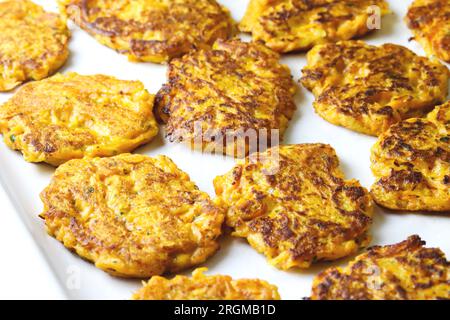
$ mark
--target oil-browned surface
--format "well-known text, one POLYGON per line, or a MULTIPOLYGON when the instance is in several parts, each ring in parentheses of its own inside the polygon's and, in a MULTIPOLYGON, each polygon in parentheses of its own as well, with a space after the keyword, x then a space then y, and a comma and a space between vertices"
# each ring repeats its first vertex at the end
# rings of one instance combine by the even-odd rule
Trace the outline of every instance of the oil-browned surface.
POLYGON ((410 7, 405 19, 409 27, 412 31, 414 35, 414 39, 418 41, 429 55, 433 55, 447 62, 450 62, 450 2, 447 0, 415 0, 410 7))
POLYGON ((279 64, 279 55, 262 45, 254 43, 245 43, 238 40, 230 41, 218 41, 211 50, 202 50, 193 52, 171 62, 168 73, 168 82, 157 95, 155 104, 157 116, 167 124, 167 134, 170 140, 191 143, 200 141, 198 148, 211 148, 215 146, 223 149, 223 153, 233 156, 245 155, 248 150, 248 141, 241 138, 243 134, 250 131, 259 134, 265 129, 270 141, 272 129, 279 130, 280 136, 284 132, 296 108, 293 97, 297 89, 287 66, 279 64), (221 137, 214 140, 210 136, 221 137), (238 137, 236 141, 229 137, 238 137), (245 148, 244 152, 236 152, 245 148))
POLYGON ((399 123, 391 127, 387 132, 382 135, 372 149, 372 170, 377 179, 371 191, 376 202, 391 209, 419 211, 450 211, 450 102, 438 107, 425 118, 414 118, 399 123))
POLYGON ((243 279, 233 280, 230 276, 218 275, 209 276, 204 274, 207 268, 201 268, 194 271, 191 278, 178 275, 172 279, 156 276, 152 277, 140 290, 133 295, 133 300, 279 300, 280 298, 276 287, 264 281, 256 279, 243 279))
POLYGON ((425 243, 417 236, 411 236, 406 241, 393 245, 372 247, 365 253, 360 255, 347 266, 343 268, 331 268, 318 275, 314 280, 311 298, 315 300, 419 300, 450 299, 450 283, 449 278, 450 266, 442 250, 424 247, 425 243))
POLYGON ((52 74, 64 64, 69 55, 68 45, 70 34, 65 22, 55 14, 45 12, 43 8, 27 0, 1 0, 0 5, 0 91, 6 91, 11 90, 27 80, 40 80, 52 74))
POLYGON ((385 0, 251 0, 246 13, 239 26, 241 31, 251 32, 255 41, 262 41, 269 47, 279 52, 286 52, 298 50, 308 50, 315 45, 360 37, 372 31, 368 26, 377 22, 381 17, 376 15, 384 15, 389 13, 389 7, 385 0), (372 10, 373 6, 377 6, 377 11, 372 10))
POLYGON ((334 260, 352 254, 369 242, 368 230, 372 222, 372 201, 367 190, 354 180, 344 180, 335 151, 330 146, 321 144, 305 144, 276 147, 258 155, 259 159, 249 159, 236 165, 228 174, 216 178, 214 182, 219 204, 227 209, 226 224, 234 230, 233 236, 246 238, 255 249, 267 256, 269 263, 281 269, 288 269, 294 267, 307 268, 314 262, 320 260, 334 260))
POLYGON ((234 24, 227 10, 213 0, 74 0, 59 0, 61 10, 83 29, 96 38, 99 42, 124 54, 131 60, 138 61, 165 62, 175 57, 180 56, 192 49, 211 45, 219 38, 227 39, 234 34, 234 24))
POLYGON ((104 75, 84 76, 73 73, 63 75, 59 74, 47 79, 30 83, 21 88, 15 95, 0 108, 0 130, 4 137, 4 141, 10 148, 21 151, 28 162, 46 162, 56 166, 69 160, 86 156, 110 156, 131 151, 141 145, 150 141, 158 132, 158 127, 152 112, 154 97, 147 92, 140 81, 125 81, 104 75))
POLYGON ((344 41, 336 44, 318 45, 308 53, 308 65, 303 70, 302 84, 317 96, 314 105, 316 112, 323 118, 331 123, 345 127, 355 131, 377 136, 388 129, 391 125, 405 119, 426 114, 435 106, 446 101, 448 89, 448 68, 437 61, 418 56, 408 49, 399 45, 387 44, 380 46, 374 46, 368 45, 361 41, 344 41))
POLYGON ((202 263, 219 248, 217 239, 220 235, 224 216, 222 211, 214 205, 207 194, 200 191, 186 173, 182 172, 170 159, 164 156, 153 158, 141 155, 122 154, 116 157, 72 160, 58 168, 49 186, 40 194, 45 207, 41 215, 45 222, 48 232, 67 247, 86 259, 94 262, 97 267, 113 275, 127 277, 148 277, 168 272, 175 272, 202 263))

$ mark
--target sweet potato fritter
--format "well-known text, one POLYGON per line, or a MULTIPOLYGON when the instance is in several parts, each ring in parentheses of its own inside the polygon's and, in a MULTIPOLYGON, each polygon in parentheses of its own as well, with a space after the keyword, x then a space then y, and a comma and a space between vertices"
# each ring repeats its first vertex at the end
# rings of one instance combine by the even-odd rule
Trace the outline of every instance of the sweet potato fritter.
POLYGON ((202 50, 193 52, 171 62, 168 73, 168 82, 156 96, 155 113, 162 121, 167 123, 166 133, 171 141, 183 141, 195 148, 222 153, 237 157, 244 157, 250 150, 254 151, 260 146, 260 142, 270 144, 274 138, 272 130, 276 130, 277 135, 282 136, 296 109, 294 98, 296 86, 287 66, 279 64, 279 55, 261 44, 242 42, 238 40, 218 41, 211 50, 202 50))
POLYGON ((259 279, 242 279, 234 280, 228 276, 219 275, 209 276, 203 274, 208 268, 199 268, 194 271, 191 278, 179 275, 172 279, 167 279, 163 277, 157 276, 152 277, 138 292, 133 295, 133 300, 280 300, 277 287, 259 279))
POLYGON ((450 1, 446 0, 415 0, 410 7, 407 15, 405 19, 409 27, 412 31, 414 35, 414 39, 422 45, 427 54, 435 56, 445 61, 450 63, 450 1))
POLYGON ((63 65, 69 56, 68 43, 71 36, 65 22, 61 19, 56 14, 45 12, 43 8, 27 0, 0 0, 0 91, 9 91, 28 80, 39 80, 45 78, 53 73, 63 65))
POLYGON ((4 137, 4 141, 10 148, 21 151, 28 162, 45 162, 57 166, 69 160, 86 156, 110 156, 131 151, 141 145, 150 141, 158 132, 158 127, 152 112, 154 97, 147 92, 140 81, 125 81, 102 75, 84 76, 73 73, 63 75, 59 74, 47 79, 30 83, 21 88, 15 95, 0 108, 0 130, 4 137))
POLYGON ((160 63, 182 55, 195 48, 200 48, 210 46, 218 39, 229 39, 235 32, 234 23, 231 18, 229 12, 214 0, 88 0, 59 0, 62 12, 70 17, 73 21, 103 44, 125 55, 132 61, 144 61, 160 63))
POLYGON ((222 210, 215 206, 206 193, 199 191, 196 185, 168 158, 164 156, 153 158, 141 155, 122 154, 111 158, 78 159, 70 161, 58 168, 49 186, 40 194, 45 208, 40 216, 44 219, 49 234, 82 257, 95 263, 97 267, 113 275, 125 277, 149 277, 167 272, 175 272, 202 263, 220 247, 216 239, 220 236, 224 215, 222 210))
POLYGON ((336 44, 318 45, 308 53, 308 66, 303 69, 302 84, 312 92, 316 98, 314 105, 316 112, 324 119, 334 124, 342 126, 361 133, 377 136, 387 130, 391 125, 408 118, 425 115, 435 106, 444 102, 447 96, 449 75, 447 67, 436 61, 418 56, 408 49, 399 45, 387 44, 378 47, 369 45, 361 41, 344 41, 336 44))
POLYGON ((450 211, 450 102, 438 107, 425 118, 414 118, 399 123, 393 126, 379 138, 372 150, 372 170, 378 181, 373 186, 371 192, 376 202, 381 205, 390 209, 414 211, 450 211))
POLYGON ((318 275, 313 282, 312 300, 423 300, 450 299, 450 266, 442 250, 424 247, 425 243, 417 236, 411 236, 405 241, 394 245, 373 247, 369 249, 367 253, 361 254, 344 268, 331 268, 318 275))
POLYGON ((241 31, 252 33, 254 41, 262 41, 270 48, 279 52, 286 52, 310 49, 315 45, 360 37, 372 31, 368 23, 373 15, 379 13, 372 10, 376 6, 381 16, 390 12, 388 4, 383 0, 251 0, 246 13, 239 26, 241 31))
POLYGON ((265 254, 271 264, 280 269, 288 269, 293 267, 308 268, 314 261, 339 259, 355 252, 369 242, 368 230, 372 222, 372 202, 368 191, 355 180, 345 181, 339 166, 339 161, 334 150, 329 145, 315 144, 306 144, 275 147, 239 163, 228 174, 216 178, 214 182, 218 204, 227 209, 226 224, 234 230, 233 236, 247 238, 248 242, 258 251, 265 254))

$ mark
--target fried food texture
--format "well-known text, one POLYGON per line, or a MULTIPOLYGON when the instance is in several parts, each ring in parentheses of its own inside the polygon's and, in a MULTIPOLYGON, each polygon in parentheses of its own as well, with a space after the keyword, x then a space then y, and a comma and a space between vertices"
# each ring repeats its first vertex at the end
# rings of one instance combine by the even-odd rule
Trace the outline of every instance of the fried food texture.
POLYGON ((167 124, 166 131, 169 140, 190 144, 192 148, 243 158, 249 151, 253 151, 263 144, 270 145, 274 139, 277 145, 296 109, 294 98, 296 87, 288 67, 280 64, 278 54, 260 44, 242 42, 238 40, 229 41, 218 41, 211 50, 200 50, 186 55, 179 59, 175 59, 170 63, 167 82, 156 96, 155 107, 155 115, 163 122, 167 124))
POLYGON ((217 39, 229 39, 235 32, 235 27, 228 11, 214 0, 88 0, 59 0, 61 11, 101 43, 125 55, 132 61, 140 61, 161 63, 182 55, 193 49, 211 46, 217 39))
POLYGON ((420 43, 428 55, 439 57, 438 58, 450 63, 450 2, 447 0, 415 0, 410 7, 405 19, 409 27, 414 35, 414 39, 420 43))
POLYGON ((218 249, 219 245, 217 240, 221 233, 221 228, 224 217, 222 210, 215 206, 206 193, 199 191, 187 174, 183 172, 168 158, 164 156, 153 158, 141 155, 122 154, 118 156, 108 158, 78 159, 70 161, 58 168, 49 186, 40 194, 45 208, 40 216, 44 219, 48 233, 80 256, 95 263, 95 266, 115 276, 144 278, 169 272, 176 272, 202 263, 218 249))
POLYGON ((449 75, 447 67, 436 61, 418 56, 408 49, 399 45, 387 44, 380 46, 372 46, 360 41, 347 41, 334 44, 318 45, 308 53, 308 65, 303 70, 302 84, 316 96, 314 107, 319 116, 333 124, 345 127, 354 131, 374 136, 378 136, 385 131, 392 125, 406 119, 425 115, 435 107, 446 100, 448 89, 448 79, 449 75))
POLYGON ((102 156, 110 156, 131 151, 139 146, 148 142, 158 133, 158 127, 152 112, 154 97, 147 92, 140 81, 125 81, 102 75, 84 76, 73 73, 63 75, 59 74, 47 79, 30 83, 24 86, 8 101, 0 108, 0 130, 4 137, 4 141, 10 148, 21 151, 28 162, 45 162, 55 166, 75 158, 102 156))
POLYGON ((355 180, 344 180, 335 151, 329 145, 317 144, 306 144, 275 147, 240 162, 226 175, 217 177, 214 182, 218 203, 226 209, 226 224, 233 229, 233 236, 246 238, 252 247, 266 256, 270 264, 280 269, 286 270, 294 267, 307 268, 314 262, 321 260, 334 260, 350 255, 369 242, 368 231, 372 222, 372 202, 368 191, 355 180))
POLYGON ((372 187, 371 192, 376 202, 385 207, 396 210, 417 211, 450 211, 450 102, 438 107, 425 118, 413 118, 399 123, 393 126, 380 137, 372 149, 371 159, 373 172, 376 177, 377 181, 372 187))
POLYGON ((438 249, 424 247, 425 243, 416 235, 408 238, 407 240, 394 245, 382 246, 377 246, 358 256, 344 268, 331 268, 319 274, 313 282, 312 295, 312 300, 425 300, 450 299, 450 285, 449 281, 450 265, 442 251, 438 249))
POLYGON ((70 34, 65 22, 56 14, 45 12, 43 8, 27 0, 0 0, 0 92, 12 90, 24 82, 31 80, 42 80, 57 71, 65 62, 69 55, 68 45, 70 34))
POLYGON ((133 300, 281 300, 277 288, 264 281, 256 279, 243 279, 233 280, 230 276, 218 275, 211 276, 203 274, 208 270, 205 268, 199 268, 194 271, 191 277, 178 275, 172 279, 156 276, 152 277, 140 290, 133 295, 133 300))
POLYGON ((388 4, 383 0, 251 0, 246 13, 239 26, 241 31, 252 33, 253 41, 262 41, 270 48, 278 52, 305 51, 310 49, 315 45, 352 39, 362 36, 380 27, 376 25, 382 16, 390 12, 388 4))

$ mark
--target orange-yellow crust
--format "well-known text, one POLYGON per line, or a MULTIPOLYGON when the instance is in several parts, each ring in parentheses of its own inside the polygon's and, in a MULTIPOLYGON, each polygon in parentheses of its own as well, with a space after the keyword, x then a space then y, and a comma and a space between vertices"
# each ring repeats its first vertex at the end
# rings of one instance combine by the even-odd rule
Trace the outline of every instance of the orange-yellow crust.
POLYGON ((240 40, 217 41, 212 49, 196 51, 170 62, 168 74, 168 82, 156 96, 155 107, 155 115, 167 124, 166 131, 170 141, 183 141, 198 149, 217 151, 236 157, 244 157, 250 149, 260 146, 260 141, 269 144, 273 138, 271 130, 277 130, 281 137, 296 109, 294 97, 297 88, 287 66, 279 64, 279 55, 261 44, 240 42, 240 40), (252 134, 255 139, 250 141, 244 137, 246 133, 252 134), (265 141, 264 130, 268 135, 265 141), (214 135, 215 139, 209 137, 214 135))
POLYGON ((383 0, 251 0, 245 15, 239 26, 240 30, 246 32, 251 32, 254 41, 262 41, 270 48, 278 52, 303 51, 311 48, 315 45, 360 37, 372 31, 368 26, 372 18, 379 20, 380 16, 372 17, 377 14, 384 15, 390 12, 387 2, 383 0), (372 10, 376 7, 377 11, 372 10))
POLYGON ((229 39, 235 32, 235 27, 228 11, 214 0, 88 0, 59 0, 61 11, 68 16, 83 29, 92 35, 101 43, 124 54, 132 61, 144 61, 160 63, 182 55, 195 48, 201 48, 210 46, 218 39, 229 39))
POLYGON ((233 280, 230 276, 217 275, 211 276, 203 275, 207 268, 201 268, 194 271, 191 278, 179 275, 170 280, 163 277, 157 276, 152 277, 140 290, 133 295, 133 300, 279 300, 280 298, 276 287, 264 281, 256 279, 243 279, 233 280))
POLYGON ((331 268, 321 273, 314 279, 311 299, 316 300, 423 300, 450 299, 450 264, 441 250, 424 247, 425 243, 417 236, 411 236, 405 241, 394 245, 373 247, 369 249, 367 253, 362 254, 357 257, 344 268, 331 268))
POLYGON ((21 151, 28 162, 46 162, 55 166, 76 158, 102 156, 110 156, 131 151, 139 146, 148 142, 158 133, 158 127, 152 112, 154 97, 147 92, 140 81, 126 81, 103 75, 82 76, 72 72, 64 75, 59 74, 45 80, 29 83, 18 90, 15 95, 0 108, 0 130, 4 137, 4 141, 10 148, 21 151))
POLYGON ((40 216, 44 219, 48 233, 82 257, 94 263, 99 268, 115 276, 145 278, 169 272, 176 272, 202 263, 219 248, 218 240, 224 218, 222 210, 214 205, 207 194, 198 190, 197 186, 168 158, 164 156, 153 158, 141 155, 122 154, 116 157, 72 160, 58 168, 49 186, 40 194, 45 207, 40 216))
POLYGON ((421 211, 450 211, 450 102, 438 107, 425 118, 414 118, 399 123, 391 127, 388 131, 381 135, 379 139, 372 149, 372 170, 378 181, 372 187, 371 193, 377 203, 388 208, 396 210, 421 211))
POLYGON ((450 2, 447 0, 415 0, 410 7, 405 19, 409 27, 412 31, 414 35, 414 39, 422 45, 427 54, 435 56, 447 62, 450 62, 450 2))
POLYGON ((350 255, 369 242, 368 231, 372 222, 372 200, 367 190, 354 180, 344 180, 335 151, 329 145, 317 144, 306 144, 275 147, 263 153, 253 155, 244 161, 240 161, 228 174, 216 178, 214 182, 218 204, 226 209, 226 224, 233 229, 233 235, 247 239, 251 246, 266 256, 271 264, 278 268, 286 270, 293 267, 308 268, 314 262, 320 260, 334 260, 350 255))
POLYGON ((433 107, 444 102, 447 98, 449 73, 447 67, 437 61, 418 56, 408 49, 402 46, 391 44, 385 44, 381 46, 372 46, 360 41, 344 41, 336 44, 318 45, 307 54, 308 64, 303 70, 302 84, 315 95, 314 108, 321 117, 333 124, 342 126, 361 133, 377 136, 387 130, 391 125, 406 119, 427 114, 433 107))
POLYGON ((68 45, 70 34, 65 22, 56 14, 45 12, 43 8, 28 0, 0 0, 0 92, 11 90, 28 80, 40 80, 52 74, 65 63, 69 55, 68 45))

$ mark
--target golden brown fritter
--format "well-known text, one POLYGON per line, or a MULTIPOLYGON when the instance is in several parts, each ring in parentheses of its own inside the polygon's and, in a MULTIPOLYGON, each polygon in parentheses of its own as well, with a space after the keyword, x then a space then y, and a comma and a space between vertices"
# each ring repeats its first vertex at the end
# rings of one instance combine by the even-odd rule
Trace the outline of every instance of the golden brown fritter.
POLYGON ((207 194, 198 190, 197 186, 168 158, 164 156, 153 158, 141 155, 122 154, 111 158, 78 159, 70 161, 58 168, 49 186, 40 194, 45 208, 40 216, 44 219, 48 232, 68 248, 87 260, 94 262, 97 267, 113 275, 127 277, 148 277, 168 272, 175 272, 202 263, 220 247, 216 239, 220 236, 224 215, 221 209, 214 205, 207 194))
POLYGON ((218 41, 211 50, 201 50, 193 52, 171 62, 168 73, 168 82, 156 96, 155 113, 162 121, 167 123, 167 135, 171 141, 183 141, 190 144, 192 148, 213 151, 233 156, 242 157, 261 142, 270 144, 274 138, 272 130, 276 130, 281 137, 296 109, 294 101, 296 86, 287 66, 279 64, 279 55, 262 45, 254 43, 245 43, 238 40, 230 41, 218 41), (267 140, 263 135, 267 130, 267 140), (253 139, 246 139, 247 134, 253 139))
POLYGON ((200 268, 193 271, 192 278, 178 275, 172 279, 167 279, 163 277, 157 276, 152 277, 148 283, 144 283, 144 287, 131 297, 135 300, 280 300, 277 287, 259 279, 244 279, 234 280, 228 276, 219 275, 209 276, 203 274, 208 268, 200 268))
POLYGON ((318 275, 313 282, 312 300, 423 300, 450 299, 450 265, 442 251, 438 249, 424 248, 425 242, 415 235, 400 243, 383 247, 379 246, 371 248, 365 253, 358 256, 344 268, 331 268, 318 275))
MULTIPOLYGON (((254 41, 262 41, 270 48, 279 52, 286 52, 302 50, 308 50, 315 45, 360 37, 372 31, 368 22, 372 21, 373 15, 379 13, 372 10, 372 6, 378 6, 380 16, 390 12, 388 4, 383 0, 250 0, 247 11, 239 26, 242 32, 251 32, 254 41)), ((382 18, 377 15, 377 19, 382 18)))
POLYGON ((376 202, 385 207, 397 210, 420 211, 450 211, 450 102, 438 107, 425 118, 414 118, 399 123, 393 126, 379 138, 372 150, 372 170, 378 181, 373 186, 371 192, 376 202))
POLYGON ((314 105, 316 112, 324 119, 336 125, 342 126, 361 133, 377 136, 384 132, 393 124, 408 118, 425 115, 435 106, 445 101, 447 96, 449 74, 447 68, 439 62, 418 56, 408 49, 399 45, 387 44, 378 47, 369 45, 361 41, 344 41, 336 44, 318 45, 308 53, 308 66, 303 69, 302 84, 314 94, 316 98, 314 105))
POLYGON ((271 264, 280 269, 288 269, 293 267, 308 268, 314 262, 320 260, 334 260, 350 255, 369 242, 368 230, 372 222, 372 202, 368 191, 355 180, 345 181, 339 166, 339 161, 334 150, 330 146, 321 144, 306 144, 275 147, 239 163, 227 174, 214 180, 218 204, 227 209, 226 224, 234 230, 233 236, 247 238, 248 242, 258 251, 265 254, 271 264))
POLYGON ((9 91, 28 80, 39 80, 45 78, 60 68, 65 62, 69 55, 68 45, 70 34, 65 22, 56 14, 45 12, 43 8, 27 0, 0 0, 0 91, 9 91))
POLYGON ((418 41, 429 55, 433 55, 447 62, 450 62, 450 2, 447 0, 415 0, 410 7, 405 19, 409 27, 412 31, 414 35, 414 39, 418 41))
POLYGON ((25 85, 7 102, 0 109, 0 130, 4 137, 4 141, 10 148, 21 151, 28 162, 45 162, 57 166, 69 160, 86 156, 110 156, 131 151, 141 145, 150 141, 158 132, 158 127, 152 112, 154 97, 147 92, 140 81, 125 81, 104 75, 84 76, 72 72, 65 75, 59 74, 47 79, 25 85))
POLYGON ((227 39, 233 35, 235 27, 228 11, 214 0, 88 0, 59 0, 61 10, 83 29, 92 35, 101 43, 127 56, 131 61, 144 61, 160 63, 182 55, 195 48, 201 48, 212 45, 219 38, 227 39))

